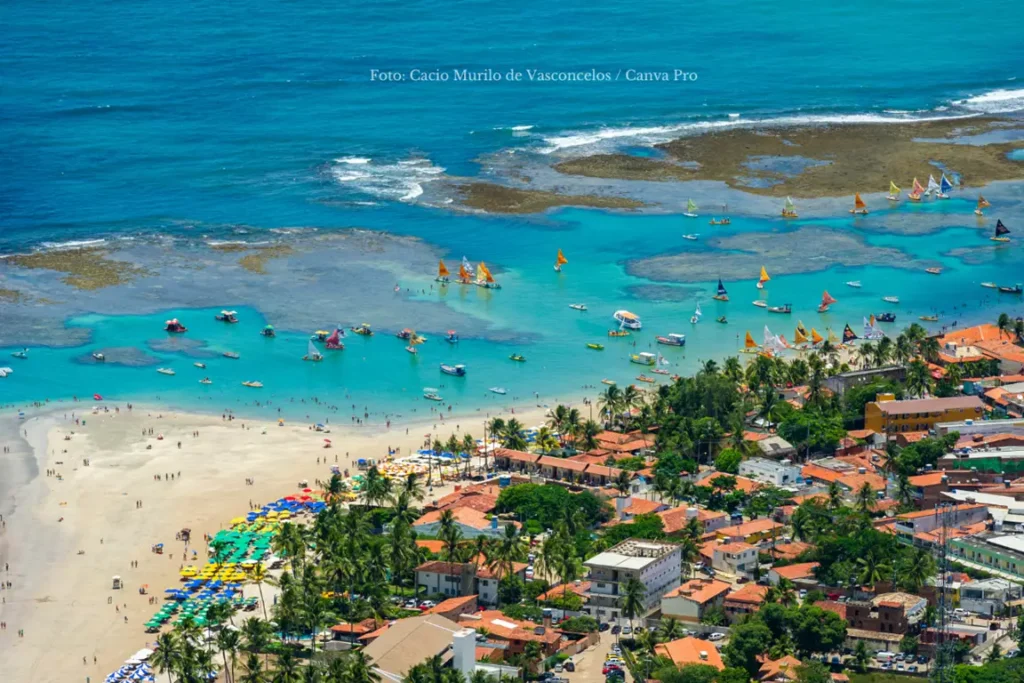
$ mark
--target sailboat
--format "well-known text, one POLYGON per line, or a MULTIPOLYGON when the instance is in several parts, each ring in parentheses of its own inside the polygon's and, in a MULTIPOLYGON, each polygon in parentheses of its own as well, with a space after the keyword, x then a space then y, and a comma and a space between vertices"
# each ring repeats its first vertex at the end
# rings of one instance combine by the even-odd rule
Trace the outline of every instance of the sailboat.
POLYGON ((935 194, 936 198, 941 199, 949 199, 948 191, 952 189, 952 185, 943 173, 940 180, 940 184, 939 191, 935 194))
POLYGON ((823 292, 821 303, 817 309, 819 313, 827 312, 831 304, 837 303, 837 300, 832 297, 827 291, 827 290, 823 292))
POLYGON ((987 208, 991 206, 989 202, 985 200, 983 196, 979 195, 977 205, 974 213, 979 216, 983 216, 983 209, 987 208))
POLYGON ((467 258, 464 255, 462 258, 461 267, 466 271, 468 279, 474 277, 475 273, 473 268, 467 258))
POLYGON ((813 327, 811 330, 811 341, 812 345, 817 345, 824 341, 824 339, 813 327))
POLYGON ((482 261, 478 264, 476 285, 489 289, 500 289, 501 285, 496 282, 492 274, 482 261))
POLYGON ((683 215, 690 218, 696 218, 697 214, 696 212, 698 208, 694 201, 692 199, 688 199, 686 210, 683 215))
POLYGON ((699 322, 702 316, 702 312, 699 303, 698 303, 695 310, 693 315, 691 317, 690 321, 693 325, 699 322))
POLYGON ((1006 236, 1011 232, 1009 230, 1002 222, 1000 218, 996 224, 994 236, 990 238, 992 241, 1001 242, 1009 242, 1010 238, 1006 236))
POLYGON ((458 279, 461 284, 471 284, 472 275, 470 271, 466 267, 465 263, 461 263, 459 267, 459 272, 458 279))
POLYGON ((721 279, 719 277, 717 289, 717 294, 712 297, 714 300, 723 301, 729 301, 729 298, 726 289, 725 289, 721 279))
POLYGON ((439 260, 438 273, 437 277, 434 279, 438 282, 446 284, 450 282, 450 273, 443 260, 439 260))
POLYGON ((317 348, 313 344, 312 340, 308 340, 307 354, 303 358, 304 361, 309 361, 318 362, 323 360, 323 356, 317 348))
POLYGON ((325 341, 327 350, 344 350, 344 345, 340 340, 343 335, 343 333, 340 327, 336 327, 334 331, 325 341))
POLYGON ((890 201, 899 201, 900 197, 901 189, 892 181, 890 181, 889 195, 886 197, 890 201))
POLYGON ((828 336, 827 334, 829 343, 835 344, 839 342, 839 338, 838 337, 831 328, 827 328, 828 336))
POLYGON ((844 328, 843 335, 843 343, 845 344, 853 341, 859 338, 856 336, 849 324, 846 324, 844 328))
POLYGON ((418 335, 413 331, 409 339, 409 345, 405 347, 406 351, 412 354, 418 354, 416 346, 423 343, 425 340, 425 338, 418 335))
POLYGON ((870 321, 866 318, 863 319, 863 338, 870 340, 876 340, 884 337, 884 333, 874 324, 874 317, 872 314, 870 321))
POLYGON ((795 328, 794 343, 799 344, 808 342, 808 338, 806 329, 803 325, 802 321, 798 321, 797 327, 795 328))
POLYGON ((561 272, 562 266, 568 263, 568 260, 565 258, 561 249, 558 249, 554 269, 557 272, 561 272))
POLYGON ((756 285, 758 289, 763 289, 766 282, 770 281, 770 278, 764 266, 762 266, 760 274, 759 280, 756 285))
POLYGON ((929 175, 928 184, 926 189, 924 193, 925 196, 929 196, 933 194, 938 194, 940 188, 933 175, 929 175))
POLYGON ((855 204, 854 208, 850 210, 851 214, 865 215, 868 213, 866 205, 859 194, 860 193, 856 193, 855 198, 855 204))
POLYGON ((924 192, 924 188, 920 184, 916 177, 913 179, 912 190, 908 195, 908 199, 915 201, 920 201, 922 196, 924 192))
POLYGON ((746 332, 743 353, 756 353, 759 347, 754 340, 749 330, 746 332))
POLYGON ((795 206, 791 198, 787 196, 784 206, 780 215, 784 218, 797 218, 798 215, 795 209, 795 206))

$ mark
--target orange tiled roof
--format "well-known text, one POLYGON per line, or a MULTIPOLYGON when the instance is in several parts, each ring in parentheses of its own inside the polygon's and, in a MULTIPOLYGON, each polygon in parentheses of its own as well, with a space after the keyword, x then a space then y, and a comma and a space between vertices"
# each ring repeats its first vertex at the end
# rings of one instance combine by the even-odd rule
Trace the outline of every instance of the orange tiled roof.
POLYGON ((991 340, 981 341, 974 344, 975 347, 981 350, 987 355, 991 356, 997 359, 1020 363, 1024 363, 1024 349, 1005 339, 999 340, 991 340))
POLYGON ((731 543, 724 543, 713 547, 713 551, 719 551, 725 553, 737 554, 751 550, 756 550, 755 546, 742 542, 733 542, 731 543))
MULTIPOLYGON (((486 566, 481 562, 478 567, 476 574, 477 578, 490 579, 497 579, 497 572, 486 566)), ((518 574, 524 571, 528 566, 528 564, 519 562, 512 562, 512 574, 518 574)))
POLYGON ((735 489, 747 493, 752 493, 762 487, 760 483, 746 477, 741 476, 724 474, 717 471, 710 471, 701 476, 697 483, 702 486, 711 486, 711 481, 717 477, 722 476, 728 476, 735 479, 735 489))
POLYGON ((804 464, 800 474, 805 478, 817 479, 831 483, 831 482, 836 481, 842 477, 844 473, 823 467, 812 463, 804 464))
POLYGON ((439 603, 434 607, 427 610, 426 614, 442 614, 456 610, 471 604, 475 604, 478 596, 474 593, 473 595, 454 597, 446 599, 439 603))
MULTIPOLYGON (((901 520, 918 519, 928 517, 936 514, 935 510, 928 510, 904 513, 897 516, 897 519, 901 520)), ((985 508, 986 506, 979 504, 961 504, 948 509, 952 512, 962 512, 976 509, 985 508)))
POLYGON ((886 489, 886 479, 876 474, 868 473, 865 474, 853 473, 845 475, 838 480, 839 484, 848 488, 854 492, 859 491, 865 483, 869 484, 873 491, 878 491, 886 489))
POLYGON ((444 541, 436 540, 416 540, 416 546, 427 549, 430 552, 436 554, 443 552, 445 545, 444 541))
POLYGON ((589 465, 586 470, 587 475, 603 476, 607 478, 616 479, 623 470, 602 465, 589 465))
POLYGON ((787 680, 794 680, 797 678, 796 669, 804 664, 801 661, 791 655, 786 655, 777 660, 772 660, 765 657, 760 659, 762 663, 757 676, 760 681, 771 682, 784 678, 787 680))
POLYGON ((766 518, 760 518, 739 524, 722 528, 716 531, 717 535, 730 537, 737 536, 744 537, 756 534, 770 532, 784 527, 773 520, 766 518))
POLYGON ((680 639, 656 645, 655 652, 670 659, 679 667, 694 664, 703 664, 712 666, 719 670, 723 670, 725 666, 718 651, 712 642, 690 637, 680 639))
POLYGON ((712 579, 693 578, 667 593, 664 597, 681 597, 701 605, 705 604, 731 590, 731 585, 725 582, 712 579))
POLYGON ((937 471, 924 474, 916 475, 909 477, 908 478, 909 483, 913 486, 925 487, 938 485, 942 483, 942 478, 947 475, 941 471, 937 471))
POLYGON ((510 460, 528 463, 532 464, 537 462, 542 457, 537 454, 509 449, 499 448, 493 452, 492 457, 497 458, 505 458, 510 460))
MULTIPOLYGON (((460 507, 452 510, 452 513, 456 522, 476 529, 483 529, 488 527, 492 524, 484 513, 469 507, 460 507)), ((434 523, 439 521, 442 513, 441 509, 426 513, 414 522, 413 527, 434 523)), ((504 526, 506 524, 501 522, 500 526, 504 526)))
POLYGON ((797 541, 775 545, 770 552, 778 558, 791 560, 796 558, 803 553, 813 548, 813 544, 797 541))
POLYGON ((571 583, 566 586, 560 585, 554 586, 550 588, 545 592, 537 596, 537 600, 550 600, 561 596, 563 592, 570 593, 574 593, 581 596, 588 592, 591 586, 591 581, 581 581, 578 583, 571 583))
POLYGON ((470 627, 482 627, 487 629, 490 638, 513 641, 533 641, 551 644, 561 639, 561 633, 553 629, 547 629, 543 635, 538 635, 535 631, 539 625, 529 621, 512 619, 499 610, 487 610, 471 615, 460 615, 459 624, 470 627))
POLYGON ((665 505, 657 501, 653 501, 640 498, 633 498, 629 506, 623 510, 626 514, 633 515, 637 515, 655 513, 665 505))
POLYGON ((759 605, 764 603, 765 597, 768 591, 768 587, 752 583, 747 583, 740 588, 730 593, 726 597, 726 603, 732 602, 747 605, 759 605))
POLYGON ((781 567, 773 567, 772 571, 776 572, 780 577, 792 580, 813 576, 813 570, 820 565, 816 562, 804 563, 789 565, 781 567))
POLYGON ((572 460, 548 456, 542 456, 537 462, 538 465, 577 472, 583 472, 588 468, 588 464, 572 460))
POLYGON ((946 334, 939 339, 940 346, 944 346, 949 343, 954 343, 960 346, 970 345, 974 345, 978 342, 1000 338, 1001 333, 998 327, 993 324, 984 324, 976 326, 957 330, 946 334))

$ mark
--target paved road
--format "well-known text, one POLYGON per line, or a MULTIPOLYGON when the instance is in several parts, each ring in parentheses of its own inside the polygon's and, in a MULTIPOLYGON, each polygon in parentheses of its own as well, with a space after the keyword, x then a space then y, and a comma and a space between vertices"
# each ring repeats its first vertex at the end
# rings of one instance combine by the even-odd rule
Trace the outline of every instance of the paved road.
MULTIPOLYGON (((605 659, 616 639, 608 630, 601 634, 601 642, 585 651, 573 657, 577 669, 573 672, 567 672, 558 675, 567 679, 572 683, 604 683, 605 677, 601 672, 605 659)), ((632 683, 633 679, 627 669, 626 674, 626 683, 632 683)))

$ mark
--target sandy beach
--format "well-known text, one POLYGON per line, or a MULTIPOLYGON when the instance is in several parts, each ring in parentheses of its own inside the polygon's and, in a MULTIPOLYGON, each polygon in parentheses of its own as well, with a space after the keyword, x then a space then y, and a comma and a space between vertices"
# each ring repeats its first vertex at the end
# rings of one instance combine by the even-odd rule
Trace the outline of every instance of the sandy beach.
MULTIPOLYGON (((157 608, 148 601, 177 583, 185 545, 174 538, 181 528, 191 528, 198 562, 205 562, 202 533, 214 533, 250 507, 296 492, 300 481, 326 480, 333 465, 353 471, 355 458, 383 459, 391 446, 404 455, 417 450, 434 421, 393 424, 390 430, 337 428, 327 435, 301 423, 267 423, 219 416, 175 413, 137 406, 72 403, 18 420, 9 414, 0 421, 0 444, 11 450, 2 454, 0 507, 5 525, 0 528, 0 567, 11 566, 0 578, 12 586, 1 591, 0 618, 8 627, 0 632, 5 681, 99 681, 152 639, 141 626, 157 608), (111 589, 114 575, 124 579, 123 590, 111 589), (163 556, 149 550, 155 543, 165 543, 163 556), (332 438, 332 448, 324 449, 324 437, 332 438), (150 586, 147 596, 138 592, 142 585, 150 586)), ((481 420, 473 416, 461 423, 454 416, 437 425, 444 439, 458 425, 478 438, 482 436, 481 420)), ((546 408, 518 406, 514 415, 528 427, 542 423, 546 408)), ((445 489, 435 486, 433 496, 444 495, 445 489)))

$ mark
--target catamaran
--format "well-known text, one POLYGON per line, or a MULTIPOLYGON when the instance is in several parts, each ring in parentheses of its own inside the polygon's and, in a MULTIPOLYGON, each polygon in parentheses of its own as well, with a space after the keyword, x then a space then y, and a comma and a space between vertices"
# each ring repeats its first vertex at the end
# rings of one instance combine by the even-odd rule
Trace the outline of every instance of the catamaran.
POLYGON ((1010 238, 1006 236, 1011 232, 1009 230, 1002 222, 1000 218, 996 224, 994 236, 990 238, 992 241, 1001 242, 1009 242, 1010 238))
POLYGON ((868 212, 866 205, 859 194, 860 193, 855 193, 855 205, 853 209, 849 209, 851 214, 860 215, 866 215, 868 212))
POLYGON ((699 303, 698 303, 695 310, 693 315, 691 317, 690 321, 693 325, 699 322, 702 316, 701 308, 699 303))
POLYGON ((719 301, 729 301, 729 297, 721 279, 719 277, 717 288, 717 293, 712 298, 719 301))
POLYGON ((925 191, 923 187, 920 184, 916 177, 913 179, 912 190, 908 195, 908 199, 916 202, 921 200, 921 198, 925 191))
POLYGON ((656 341, 658 344, 674 346, 684 346, 686 342, 685 334, 671 333, 666 336, 657 336, 656 341))
POLYGON ((977 216, 983 216, 983 209, 987 208, 991 206, 989 202, 985 200, 983 196, 979 195, 976 208, 974 212, 977 216))
POLYGON ((823 294, 821 302, 817 310, 821 313, 827 312, 831 304, 837 303, 837 300, 832 297, 826 290, 823 294))
POLYGON ((782 218, 797 218, 798 216, 793 202, 790 197, 787 196, 781 214, 782 218))
POLYGON ((770 276, 763 265, 761 268, 759 279, 756 285, 757 289, 763 289, 766 282, 770 281, 770 276))
POLYGON ((886 198, 890 201, 899 201, 900 197, 901 190, 891 179, 890 183, 889 194, 886 198))
POLYGON ((312 340, 307 340, 307 354, 301 358, 305 361, 319 362, 323 360, 323 356, 320 352, 314 345, 312 340))
POLYGON ((568 260, 565 258, 561 249, 558 249, 556 259, 554 266, 554 270, 557 272, 561 272, 562 266, 568 263, 568 260))
POLYGON ((940 188, 933 175, 929 175, 928 184, 926 189, 924 193, 925 196, 930 196, 939 192, 940 188))
POLYGON ((434 280, 443 284, 448 284, 450 281, 450 273, 443 260, 439 260, 438 271, 438 275, 434 280))
POLYGON ((939 199, 949 199, 948 191, 952 189, 952 185, 943 172, 941 177, 939 189, 935 196, 939 199))
POLYGON ((684 216, 691 218, 696 218, 697 214, 696 212, 698 208, 694 201, 692 199, 688 199, 686 212, 683 213, 684 216))
POLYGON ((639 330, 643 327, 640 318, 636 315, 626 310, 619 310, 614 313, 613 317, 620 325, 620 327, 630 330, 639 330))

